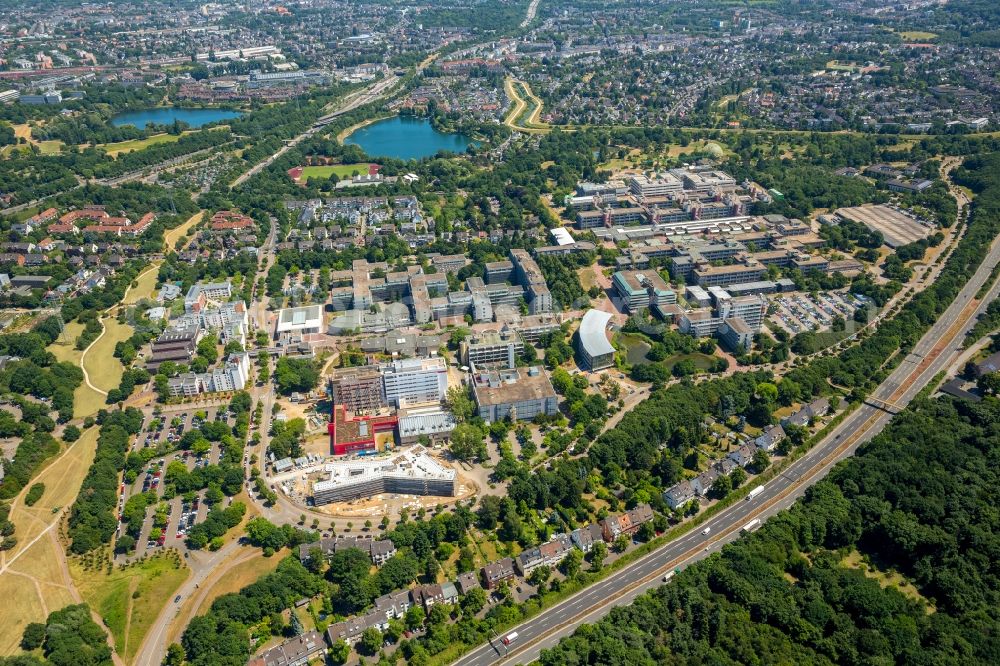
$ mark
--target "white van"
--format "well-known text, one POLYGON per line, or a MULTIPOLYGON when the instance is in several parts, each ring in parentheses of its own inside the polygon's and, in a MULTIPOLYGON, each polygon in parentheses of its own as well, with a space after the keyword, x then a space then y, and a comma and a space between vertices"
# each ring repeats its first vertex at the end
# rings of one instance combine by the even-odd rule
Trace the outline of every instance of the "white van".
POLYGON ((702 535, 706 535, 710 534, 711 530, 711 527, 707 527, 701 531, 702 535))

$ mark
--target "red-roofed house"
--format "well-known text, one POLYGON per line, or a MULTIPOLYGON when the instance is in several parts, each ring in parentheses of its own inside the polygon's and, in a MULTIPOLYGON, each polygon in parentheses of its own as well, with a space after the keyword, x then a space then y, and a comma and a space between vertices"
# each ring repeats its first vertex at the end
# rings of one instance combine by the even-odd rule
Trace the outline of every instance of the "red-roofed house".
POLYGON ((219 211, 212 217, 211 224, 211 229, 215 231, 234 230, 244 230, 254 227, 254 219, 234 211, 219 211))

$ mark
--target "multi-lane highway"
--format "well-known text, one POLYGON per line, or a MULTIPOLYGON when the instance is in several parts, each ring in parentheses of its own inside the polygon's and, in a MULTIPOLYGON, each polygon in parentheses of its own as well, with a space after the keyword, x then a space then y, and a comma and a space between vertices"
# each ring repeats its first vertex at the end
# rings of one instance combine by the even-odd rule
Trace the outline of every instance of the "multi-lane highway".
POLYGON ((947 369, 961 353, 959 346, 978 315, 1000 293, 1000 282, 994 284, 982 300, 976 300, 975 295, 1000 260, 1000 242, 994 241, 985 260, 948 309, 921 339, 911 352, 873 393, 871 399, 857 409, 824 439, 772 481, 752 500, 739 502, 712 517, 690 533, 675 539, 602 581, 580 592, 514 629, 519 635, 507 651, 499 641, 480 646, 454 663, 460 666, 485 666, 489 664, 524 663, 537 659, 542 649, 551 647, 581 624, 598 620, 614 606, 627 604, 640 594, 662 583, 662 575, 676 567, 682 567, 707 556, 740 536, 741 527, 756 518, 765 519, 789 506, 836 464, 880 432, 898 410, 906 406, 935 375, 947 369), (701 533, 705 527, 711 528, 709 535, 701 533))

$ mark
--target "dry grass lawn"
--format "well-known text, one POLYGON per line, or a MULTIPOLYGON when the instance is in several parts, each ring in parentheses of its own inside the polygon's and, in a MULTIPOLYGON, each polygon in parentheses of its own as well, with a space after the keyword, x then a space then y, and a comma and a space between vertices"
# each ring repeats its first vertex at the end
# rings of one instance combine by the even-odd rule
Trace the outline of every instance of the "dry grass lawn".
POLYGON ((181 225, 171 230, 168 230, 164 235, 166 251, 173 251, 175 243, 181 238, 185 236, 191 228, 197 224, 203 218, 204 210, 194 215, 181 225))
MULTIPOLYGON (((173 621, 169 629, 170 641, 177 642, 192 617, 207 612, 214 600, 223 595, 237 592, 266 574, 273 572, 283 558, 279 554, 266 559, 259 549, 249 557, 243 550, 239 550, 228 559, 237 563, 227 570, 220 566, 215 569, 225 575, 215 578, 211 584, 207 585, 184 601, 177 619, 173 621)), ((242 532, 239 527, 232 530, 242 532)))
POLYGON ((83 363, 92 384, 105 391, 117 388, 124 372, 124 368, 119 360, 114 357, 114 350, 117 343, 128 339, 134 332, 130 326, 121 323, 113 316, 108 316, 102 319, 106 331, 93 345, 83 358, 83 363))
POLYGON ((122 570, 115 567, 109 575, 105 570, 85 569, 80 560, 70 561, 70 569, 77 587, 85 600, 103 619, 112 633, 117 651, 128 663, 132 660, 143 639, 163 608, 190 573, 187 566, 166 554, 162 554, 137 563, 122 570))
MULTIPOLYGON (((59 361, 80 365, 82 351, 75 348, 75 341, 84 329, 84 325, 74 321, 65 324, 63 335, 47 348, 59 361)), ((88 387, 84 382, 74 391, 74 417, 79 418, 95 414, 98 410, 106 405, 104 396, 88 387)))
POLYGON ((123 302, 127 305, 134 304, 144 299, 152 299, 155 293, 158 271, 160 262, 157 261, 140 273, 136 282, 136 286, 130 289, 123 302))
POLYGON ((24 626, 31 622, 43 622, 49 613, 77 601, 71 587, 72 582, 63 566, 63 546, 54 538, 55 527, 43 534, 46 529, 61 518, 65 512, 53 513, 53 509, 68 507, 75 498, 96 451, 97 428, 91 428, 71 447, 41 472, 34 481, 45 483, 45 493, 34 507, 25 507, 20 498, 13 503, 10 517, 17 527, 18 547, 3 554, 3 564, 12 563, 0 576, 0 597, 5 601, 0 607, 0 626, 5 627, 0 633, 0 654, 10 654, 15 650, 24 626))
POLYGON ((150 136, 144 139, 131 140, 114 143, 100 144, 99 147, 103 148, 109 156, 116 157, 120 154, 141 150, 154 145, 177 142, 182 136, 163 133, 150 136))
POLYGON ((909 599, 922 602, 925 606, 925 613, 930 614, 936 610, 910 581, 897 572, 889 572, 883 571, 871 565, 863 559, 861 553, 853 549, 841 562, 842 566, 860 570, 867 577, 877 581, 882 588, 894 588, 909 599))

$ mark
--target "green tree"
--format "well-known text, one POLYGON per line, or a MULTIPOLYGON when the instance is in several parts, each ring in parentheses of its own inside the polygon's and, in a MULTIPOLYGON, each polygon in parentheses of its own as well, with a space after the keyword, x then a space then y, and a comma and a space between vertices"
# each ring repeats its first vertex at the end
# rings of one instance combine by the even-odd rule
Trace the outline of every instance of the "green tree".
POLYGON ((725 474, 721 474, 713 483, 710 492, 711 496, 717 499, 721 499, 727 496, 733 489, 733 483, 731 478, 725 474))
POLYGON ((991 372, 981 375, 977 380, 977 386, 980 391, 992 395, 996 395, 1000 394, 1000 372, 991 372))
POLYGON ((753 455, 750 466, 755 474, 761 474, 770 464, 770 460, 768 455, 763 449, 757 449, 753 455))
POLYGON ((593 545, 589 554, 589 557, 592 571, 598 571, 602 569, 604 561, 609 553, 606 545, 603 541, 599 541, 593 545))
POLYGON ((484 435, 478 427, 470 423, 459 423, 452 432, 450 442, 450 451, 458 460, 469 462, 477 459, 482 460, 487 457, 484 435))
POLYGON ((460 605, 464 615, 471 617, 476 615, 485 607, 487 600, 486 592, 480 588, 474 588, 465 594, 462 599, 460 605))
POLYGON ((337 664, 345 664, 350 656, 351 649, 348 643, 341 639, 334 643, 330 651, 330 657, 333 662, 337 664))
POLYGON ((583 558, 583 552, 574 548, 569 551, 560 564, 560 569, 567 578, 572 578, 579 572, 583 558))
POLYGON ((454 386, 449 388, 446 394, 446 404, 454 416, 456 421, 461 424, 470 419, 474 413, 475 406, 469 394, 468 389, 463 386, 454 386))
POLYGON ((41 647, 45 639, 46 633, 46 628, 44 624, 31 622, 26 625, 22 637, 20 645, 26 651, 31 651, 41 647))
POLYGON ((747 473, 741 467, 737 467, 730 475, 731 482, 734 489, 739 488, 747 479, 747 473))

